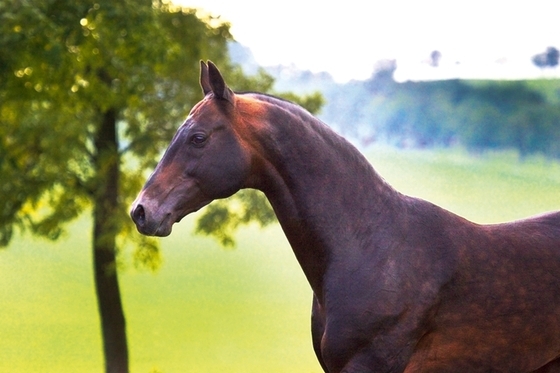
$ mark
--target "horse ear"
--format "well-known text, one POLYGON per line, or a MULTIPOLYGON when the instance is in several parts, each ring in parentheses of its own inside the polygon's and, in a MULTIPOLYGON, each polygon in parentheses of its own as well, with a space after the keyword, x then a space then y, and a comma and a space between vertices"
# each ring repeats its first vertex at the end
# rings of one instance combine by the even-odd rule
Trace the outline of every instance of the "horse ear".
POLYGON ((200 63, 200 84, 202 89, 205 96, 212 91, 212 90, 209 79, 208 67, 205 62, 201 60, 200 63))
MULTIPOLYGON (((207 74, 208 75, 207 79, 213 93, 215 97, 226 100, 233 104, 234 100, 234 94, 232 90, 228 87, 225 81, 217 67, 210 61, 208 61, 207 74)), ((202 74, 201 77, 202 80, 202 74)))

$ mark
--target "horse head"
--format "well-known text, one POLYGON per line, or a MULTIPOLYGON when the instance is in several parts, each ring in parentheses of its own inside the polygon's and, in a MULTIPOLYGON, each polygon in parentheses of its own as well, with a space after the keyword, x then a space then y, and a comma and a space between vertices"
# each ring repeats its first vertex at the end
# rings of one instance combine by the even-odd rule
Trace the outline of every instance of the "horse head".
POLYGON ((180 126, 165 153, 133 204, 130 214, 140 233, 148 235, 166 236, 171 233, 172 225, 188 214, 201 208, 215 199, 228 197, 244 187, 249 176, 251 162, 248 147, 244 145, 235 122, 235 106, 236 96, 227 85, 219 71, 214 64, 201 62, 200 82, 205 98, 194 106, 184 123, 180 126))

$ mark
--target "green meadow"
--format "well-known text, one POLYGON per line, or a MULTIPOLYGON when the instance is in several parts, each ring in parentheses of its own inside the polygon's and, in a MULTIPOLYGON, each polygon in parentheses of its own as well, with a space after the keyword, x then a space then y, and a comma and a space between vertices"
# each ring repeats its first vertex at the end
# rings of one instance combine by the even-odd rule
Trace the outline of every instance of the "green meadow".
MULTIPOLYGON (((138 271, 130 265, 130 252, 124 252, 120 278, 127 321, 131 367, 132 373, 213 372, 297 372, 309 373, 321 371, 312 351, 309 322, 311 291, 278 225, 262 230, 252 226, 238 232, 236 249, 223 249, 213 239, 192 234, 196 216, 191 216, 176 226, 171 236, 162 240, 163 265, 156 273, 138 271)), ((0 372, 23 372, 28 373, 103 372, 98 318, 94 294, 90 240, 90 219, 85 216, 72 224, 66 237, 54 243, 25 236, 16 238, 8 249, 0 251, 0 372)), ((560 163, 536 157, 519 160, 515 153, 487 153, 475 156, 458 151, 404 151, 380 148, 367 153, 377 171, 390 183, 403 193, 425 198, 478 223, 493 223, 511 220, 560 208, 560 163)))

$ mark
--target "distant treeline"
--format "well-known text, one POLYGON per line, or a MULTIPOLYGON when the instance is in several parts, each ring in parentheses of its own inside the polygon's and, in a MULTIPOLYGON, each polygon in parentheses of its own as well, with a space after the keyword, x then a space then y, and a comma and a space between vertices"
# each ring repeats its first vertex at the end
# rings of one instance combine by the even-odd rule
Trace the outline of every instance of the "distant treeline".
POLYGON ((379 70, 367 81, 354 81, 338 87, 323 87, 327 103, 321 115, 323 120, 366 144, 377 141, 389 142, 400 146, 423 147, 460 145, 475 151, 490 149, 517 149, 522 156, 539 152, 549 157, 560 158, 560 80, 511 81, 477 81, 455 80, 398 83, 393 80, 393 68, 379 70))
MULTIPOLYGON (((267 67, 266 71, 274 78, 276 91, 288 91, 303 95, 319 92, 325 97, 325 104, 321 109, 319 116, 323 121, 343 134, 363 143, 386 142, 405 147, 462 146, 474 151, 481 151, 489 149, 517 149, 521 156, 540 153, 548 157, 560 158, 560 80, 550 79, 515 81, 477 80, 447 80, 398 83, 392 78, 396 68, 396 61, 387 61, 379 64, 377 70, 370 79, 363 81, 352 81, 342 84, 335 82, 328 73, 315 73, 284 66, 267 67)), ((542 69, 557 69, 560 52, 555 47, 551 47, 533 57, 533 64, 542 69)), ((247 48, 235 43, 230 45, 230 51, 236 61, 249 71, 256 71, 258 66, 247 48)), ((436 70, 439 52, 434 51, 432 65, 436 70)))

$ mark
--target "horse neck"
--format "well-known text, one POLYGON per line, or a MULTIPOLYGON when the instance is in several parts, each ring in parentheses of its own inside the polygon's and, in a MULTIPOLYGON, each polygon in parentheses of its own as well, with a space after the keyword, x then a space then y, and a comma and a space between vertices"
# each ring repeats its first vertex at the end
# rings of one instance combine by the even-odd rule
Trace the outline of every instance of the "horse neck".
POLYGON ((322 278, 328 264, 338 256, 345 255, 348 248, 358 245, 357 239, 371 240, 375 235, 374 230, 389 224, 391 212, 398 211, 401 196, 377 174, 362 154, 348 142, 311 115, 295 106, 286 108, 287 103, 282 102, 276 106, 269 106, 267 125, 253 132, 260 133, 259 143, 262 167, 260 180, 256 188, 262 190, 269 200, 305 274, 314 291, 318 295, 322 293, 322 278))

